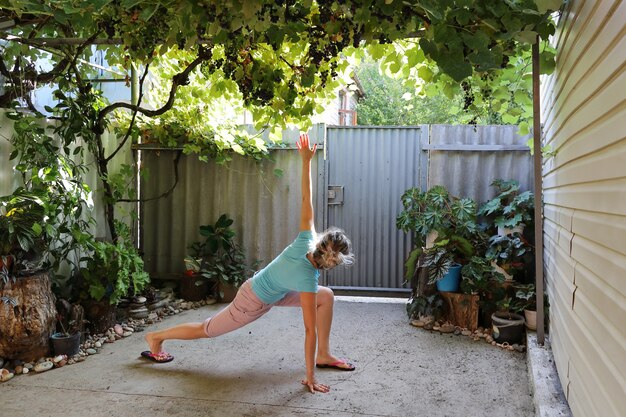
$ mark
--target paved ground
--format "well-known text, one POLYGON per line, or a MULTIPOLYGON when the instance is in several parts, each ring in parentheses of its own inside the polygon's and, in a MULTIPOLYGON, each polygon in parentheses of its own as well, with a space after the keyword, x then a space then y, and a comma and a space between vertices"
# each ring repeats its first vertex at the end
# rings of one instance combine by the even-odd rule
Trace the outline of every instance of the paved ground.
MULTIPOLYGON (((269 314, 245 328, 213 340, 171 341, 165 347, 177 358, 168 364, 154 364, 139 358, 139 353, 146 348, 141 333, 105 346, 100 353, 81 363, 38 374, 22 375, 0 385, 0 415, 13 417, 32 416, 95 417, 108 416, 221 416, 468 416, 527 417, 535 414, 529 383, 525 354, 505 351, 465 337, 432 333, 407 325, 404 303, 365 303, 340 300, 335 305, 335 321, 332 334, 336 354, 350 358, 357 367, 355 372, 318 371, 318 381, 331 385, 331 393, 310 395, 298 382, 304 375, 303 352, 303 329, 300 309, 275 308, 269 314)), ((162 328, 186 321, 199 321, 223 308, 223 304, 183 312, 149 328, 162 328)))

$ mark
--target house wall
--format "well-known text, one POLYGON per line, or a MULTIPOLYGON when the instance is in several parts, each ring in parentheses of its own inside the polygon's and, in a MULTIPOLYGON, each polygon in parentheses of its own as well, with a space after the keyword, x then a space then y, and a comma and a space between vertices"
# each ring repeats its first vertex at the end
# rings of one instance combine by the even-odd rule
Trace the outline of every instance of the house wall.
POLYGON ((567 3, 553 40, 558 51, 556 72, 542 81, 542 117, 545 143, 557 154, 544 160, 543 173, 545 227, 544 231, 546 279, 550 303, 550 336, 556 364, 563 388, 574 416, 623 416, 626 408, 626 255, 626 115, 626 1, 590 1, 572 0, 567 3))

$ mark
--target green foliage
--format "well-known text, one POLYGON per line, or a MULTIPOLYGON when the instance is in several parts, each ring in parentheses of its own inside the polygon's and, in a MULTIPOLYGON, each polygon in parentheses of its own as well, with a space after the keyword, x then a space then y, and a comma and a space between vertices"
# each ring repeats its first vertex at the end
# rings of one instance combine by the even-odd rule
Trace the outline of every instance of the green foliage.
POLYGON ((419 295, 411 298, 406 306, 408 317, 411 319, 417 319, 421 317, 430 316, 434 317, 435 319, 439 319, 443 313, 443 308, 444 304, 440 294, 436 293, 428 296, 419 295))
POLYGON ((460 99, 456 98, 452 100, 442 95, 432 97, 415 95, 415 88, 404 85, 401 79, 390 77, 380 71, 379 64, 368 59, 360 64, 356 71, 355 71, 366 95, 357 105, 358 125, 408 125, 431 124, 452 124, 456 122, 457 118, 453 109, 460 109, 461 103, 460 99))
POLYGON ((432 305, 428 300, 429 295, 425 289, 420 286, 420 271, 425 271, 427 278, 426 284, 431 285, 443 277, 453 264, 466 264, 476 253, 483 253, 486 243, 486 239, 476 222, 476 203, 470 199, 461 199, 450 195, 444 186, 436 186, 424 192, 416 188, 410 188, 402 196, 403 210, 396 219, 397 228, 407 233, 413 233, 414 247, 410 253, 405 264, 405 282, 410 282, 413 289, 410 302, 414 309, 423 309, 432 305), (425 249, 427 235, 432 232, 436 232, 436 236, 431 246, 425 249))
POLYGON ((222 214, 215 224, 204 225, 199 227, 199 233, 205 237, 204 241, 194 242, 189 247, 191 256, 199 265, 198 269, 203 277, 213 282, 219 282, 237 287, 241 286, 253 271, 246 263, 244 250, 234 241, 235 232, 231 227, 233 220, 229 218, 227 214, 222 214))
POLYGON ((534 197, 533 193, 529 191, 521 192, 517 181, 513 180, 506 181, 501 179, 497 179, 492 182, 491 186, 496 187, 496 196, 492 199, 486 202, 479 210, 478 214, 491 218, 496 226, 507 228, 513 228, 521 224, 532 225, 534 217, 534 197))
MULTIPOLYGON (((202 74, 211 79, 205 98, 236 95, 253 113, 258 126, 284 127, 295 122, 306 128, 307 118, 322 107, 318 100, 332 92, 347 68, 346 59, 359 57, 358 47, 365 46, 374 59, 382 59, 386 72, 403 76, 414 83, 419 79, 450 97, 458 90, 460 82, 477 74, 493 73, 496 79, 467 82, 470 89, 489 89, 488 82, 507 88, 513 97, 527 71, 521 71, 516 58, 525 55, 538 34, 544 40, 555 31, 551 15, 562 3, 558 1, 506 1, 470 2, 463 0, 412 3, 396 1, 368 3, 353 2, 273 1, 266 0, 201 3, 193 1, 110 1, 65 0, 39 3, 0 2, 0 18, 17 23, 7 32, 15 36, 4 48, 3 55, 9 63, 18 56, 17 66, 6 64, 6 68, 35 68, 37 59, 49 58, 57 73, 46 78, 57 82, 62 79, 80 83, 89 71, 77 68, 77 58, 87 60, 94 51, 84 45, 40 46, 32 38, 62 36, 93 40, 116 39, 121 45, 105 46, 107 62, 127 70, 133 65, 145 65, 178 49, 188 56, 181 60, 182 67, 197 66, 200 59, 202 74), (386 47, 397 41, 397 46, 391 49, 386 47)), ((525 118, 524 111, 512 105, 513 101, 496 99, 489 106, 499 106, 512 121, 525 118)), ((27 83, 7 76, 12 97, 21 97, 19 90, 30 91, 27 83)), ((169 79, 182 87, 192 82, 187 74, 169 79)), ((484 95, 473 94, 466 96, 481 108, 484 95)), ((543 63, 554 62, 550 51, 543 48, 543 63)))
POLYGON ((536 310, 536 292, 534 284, 530 283, 525 285, 519 285, 515 286, 515 298, 513 302, 511 307, 512 311, 519 313, 523 312, 525 310, 536 310))
MULTIPOLYGON (((536 288, 534 283, 530 283, 528 284, 517 284, 514 286, 515 294, 511 306, 512 311, 520 313, 526 310, 537 310, 536 295, 536 288)), ((546 318, 549 307, 549 301, 548 294, 544 292, 543 302, 544 312, 546 318)))
POLYGON ((408 189, 401 197, 403 211, 396 217, 396 227, 405 232, 414 232, 417 246, 424 246, 428 233, 436 230, 439 234, 439 239, 445 239, 453 235, 468 238, 477 234, 479 230, 476 220, 476 204, 472 199, 452 197, 444 186, 435 186, 425 192, 415 188, 408 189))
POLYGON ((140 293, 150 281, 150 277, 144 270, 144 263, 133 244, 128 226, 121 222, 117 222, 116 227, 119 236, 115 242, 88 240, 85 244, 86 255, 81 260, 86 264, 81 270, 83 281, 83 287, 82 298, 98 301, 106 299, 112 304, 117 304, 122 297, 140 293))
POLYGON ((461 269, 462 279, 460 285, 461 291, 466 294, 479 294, 479 303, 483 309, 489 310, 494 308, 496 302, 504 297, 505 291, 502 285, 506 278, 500 273, 495 271, 489 261, 481 256, 473 256, 467 264, 461 269))
POLYGON ((528 247, 521 234, 517 233, 502 235, 494 235, 489 238, 489 246, 485 254, 487 259, 495 261, 499 266, 506 265, 507 269, 519 267, 523 267, 523 263, 519 261, 527 251, 528 247))
POLYGON ((71 267, 76 269, 77 265, 69 255, 78 252, 85 237, 93 222, 90 211, 92 207, 90 188, 81 179, 85 167, 73 161, 77 148, 67 141, 55 139, 48 132, 55 128, 46 128, 40 116, 13 112, 6 115, 14 121, 14 133, 10 140, 14 150, 9 157, 15 164, 15 173, 21 177, 23 185, 15 189, 12 194, 0 197, 0 230, 2 254, 11 254, 15 256, 17 273, 21 271, 43 268, 56 272, 65 261, 69 262, 71 267))
MULTIPOLYGON (((533 106, 532 93, 531 51, 527 44, 516 44, 501 60, 501 64, 495 67, 476 67, 471 75, 461 80, 455 79, 445 72, 439 63, 428 56, 418 42, 411 40, 397 40, 392 44, 367 47, 367 51, 377 57, 383 57, 378 61, 381 72, 403 84, 404 97, 412 101, 429 103, 427 108, 420 107, 421 112, 428 116, 436 109, 438 113, 456 123, 477 124, 517 124, 521 135, 528 135, 531 123, 533 106), (441 109, 442 104, 448 105, 441 109)), ((555 50, 543 41, 540 49, 542 66, 541 74, 550 74, 554 68, 555 50)), ((391 99, 395 97, 395 82, 386 82, 385 86, 389 91, 391 99)), ((394 116, 403 116, 403 105, 396 105, 394 116)), ((375 87, 370 100, 374 102, 379 94, 375 87)), ((366 116, 370 112, 379 115, 375 107, 371 110, 365 106, 366 116)), ((383 90, 381 97, 386 98, 387 93, 383 90)), ((366 87, 366 95, 371 93, 366 87)), ((384 103, 381 108, 386 110, 384 103)))

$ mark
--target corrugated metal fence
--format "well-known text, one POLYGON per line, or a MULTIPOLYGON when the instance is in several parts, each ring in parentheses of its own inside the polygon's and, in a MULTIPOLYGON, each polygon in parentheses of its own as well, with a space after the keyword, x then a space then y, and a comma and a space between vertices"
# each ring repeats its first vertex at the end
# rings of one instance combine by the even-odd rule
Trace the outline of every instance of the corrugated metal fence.
POLYGON ((494 179, 516 179, 524 191, 533 189, 533 160, 525 141, 533 136, 520 137, 516 134, 517 126, 428 125, 424 127, 423 149, 429 152, 428 187, 436 185, 444 185, 452 195, 471 198, 480 203, 491 199, 494 195, 494 191, 490 185, 494 179))
MULTIPOLYGON (((317 124, 310 134, 320 145, 312 166, 317 230, 321 230, 329 225, 344 227, 350 235, 359 259, 357 265, 348 271, 332 271, 328 283, 346 287, 402 288, 403 262, 411 245, 410 236, 404 236, 395 229, 395 218, 401 210, 399 197, 405 189, 415 186, 423 189, 438 184, 445 185, 453 194, 483 201, 494 195, 489 185, 494 178, 517 179, 524 190, 532 186, 532 162, 524 138, 518 138, 513 126, 452 126, 327 128, 317 124), (345 186, 344 203, 341 209, 328 199, 327 187, 341 180, 345 186)), ((299 132, 289 131, 284 134, 285 148, 271 150, 272 160, 253 162, 240 157, 225 165, 199 162, 196 156, 181 155, 179 150, 147 149, 141 151, 142 165, 147 174, 141 178, 141 194, 143 198, 157 197, 171 188, 178 175, 178 183, 167 197, 147 201, 141 205, 140 246, 144 253, 146 268, 156 278, 180 274, 184 268, 183 260, 191 243, 202 239, 197 230, 200 225, 214 223, 223 212, 233 218, 238 241, 242 244, 250 260, 260 260, 263 266, 276 256, 294 238, 299 226, 301 162, 294 145, 299 132), (282 176, 274 175, 275 168, 284 171, 282 176)), ((8 160, 10 149, 6 141, 1 141, 0 192, 9 194, 17 184, 12 165, 8 160)), ((99 198, 95 197, 98 225, 95 235, 106 236, 99 198)), ((0 112, 0 135, 8 138, 12 133, 9 122, 0 112)), ((114 170, 122 163, 133 163, 133 154, 130 150, 118 154, 114 170)), ((99 184, 95 174, 88 176, 88 181, 98 193, 99 184)), ((118 207, 119 216, 127 214, 133 207, 118 207)))
MULTIPOLYGON (((516 127, 500 126, 426 126, 410 128, 386 127, 329 128, 319 125, 310 134, 321 144, 326 144, 326 153, 318 152, 312 167, 317 230, 333 224, 346 228, 361 259, 349 272, 334 271, 328 283, 346 287, 403 288, 403 262, 410 246, 410 237, 400 236, 395 228, 395 218, 401 209, 399 197, 405 189, 413 186, 424 188, 428 177, 428 185, 443 184, 454 194, 483 201, 494 195, 489 185, 494 178, 517 179, 525 190, 532 185, 532 162, 524 140, 515 134, 516 127), (338 216, 326 192, 326 187, 332 186, 339 172, 354 185, 344 188, 344 214, 338 216), (349 217, 357 218, 360 223, 356 226, 348 221, 349 217), (428 153, 431 161, 426 163, 428 153)), ((300 205, 300 158, 292 145, 297 137, 297 132, 288 132, 286 138, 287 148, 271 151, 275 162, 265 161, 257 164, 238 157, 225 166, 199 162, 195 156, 181 155, 178 164, 178 185, 169 197, 142 204, 143 232, 142 246, 148 271, 156 276, 165 277, 182 272, 188 245, 201 238, 197 227, 216 221, 220 214, 227 213, 234 219, 234 227, 249 259, 262 260, 262 267, 277 255, 297 234, 300 205), (280 178, 272 174, 275 168, 281 169, 285 174, 280 178)), ((159 195, 174 183, 173 167, 177 151, 143 150, 143 165, 151 173, 142 182, 142 196, 147 197, 159 195)))

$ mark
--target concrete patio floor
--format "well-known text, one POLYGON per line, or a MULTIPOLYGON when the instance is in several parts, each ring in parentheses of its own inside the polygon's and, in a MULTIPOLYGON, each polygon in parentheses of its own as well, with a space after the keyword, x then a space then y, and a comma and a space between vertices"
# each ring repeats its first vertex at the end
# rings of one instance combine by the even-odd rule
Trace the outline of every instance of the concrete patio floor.
MULTIPOLYGON (((303 328, 300 309, 276 307, 261 319, 242 329, 215 339, 167 342, 164 348, 176 357, 168 364, 154 364, 138 356, 146 348, 141 332, 103 347, 101 352, 80 363, 39 374, 22 375, 0 385, 0 408, 2 416, 61 416, 65 417, 132 416, 472 416, 524 417, 535 415, 525 353, 506 351, 466 337, 440 334, 413 327, 408 324, 404 302, 356 302, 351 298, 337 297, 331 342, 336 355, 349 358, 358 368, 353 372, 317 370, 318 381, 332 386, 329 393, 309 394, 299 382, 304 375, 303 346, 303 328)), ((184 312, 146 329, 154 330, 189 321, 200 321, 226 306, 218 304, 184 312)))

